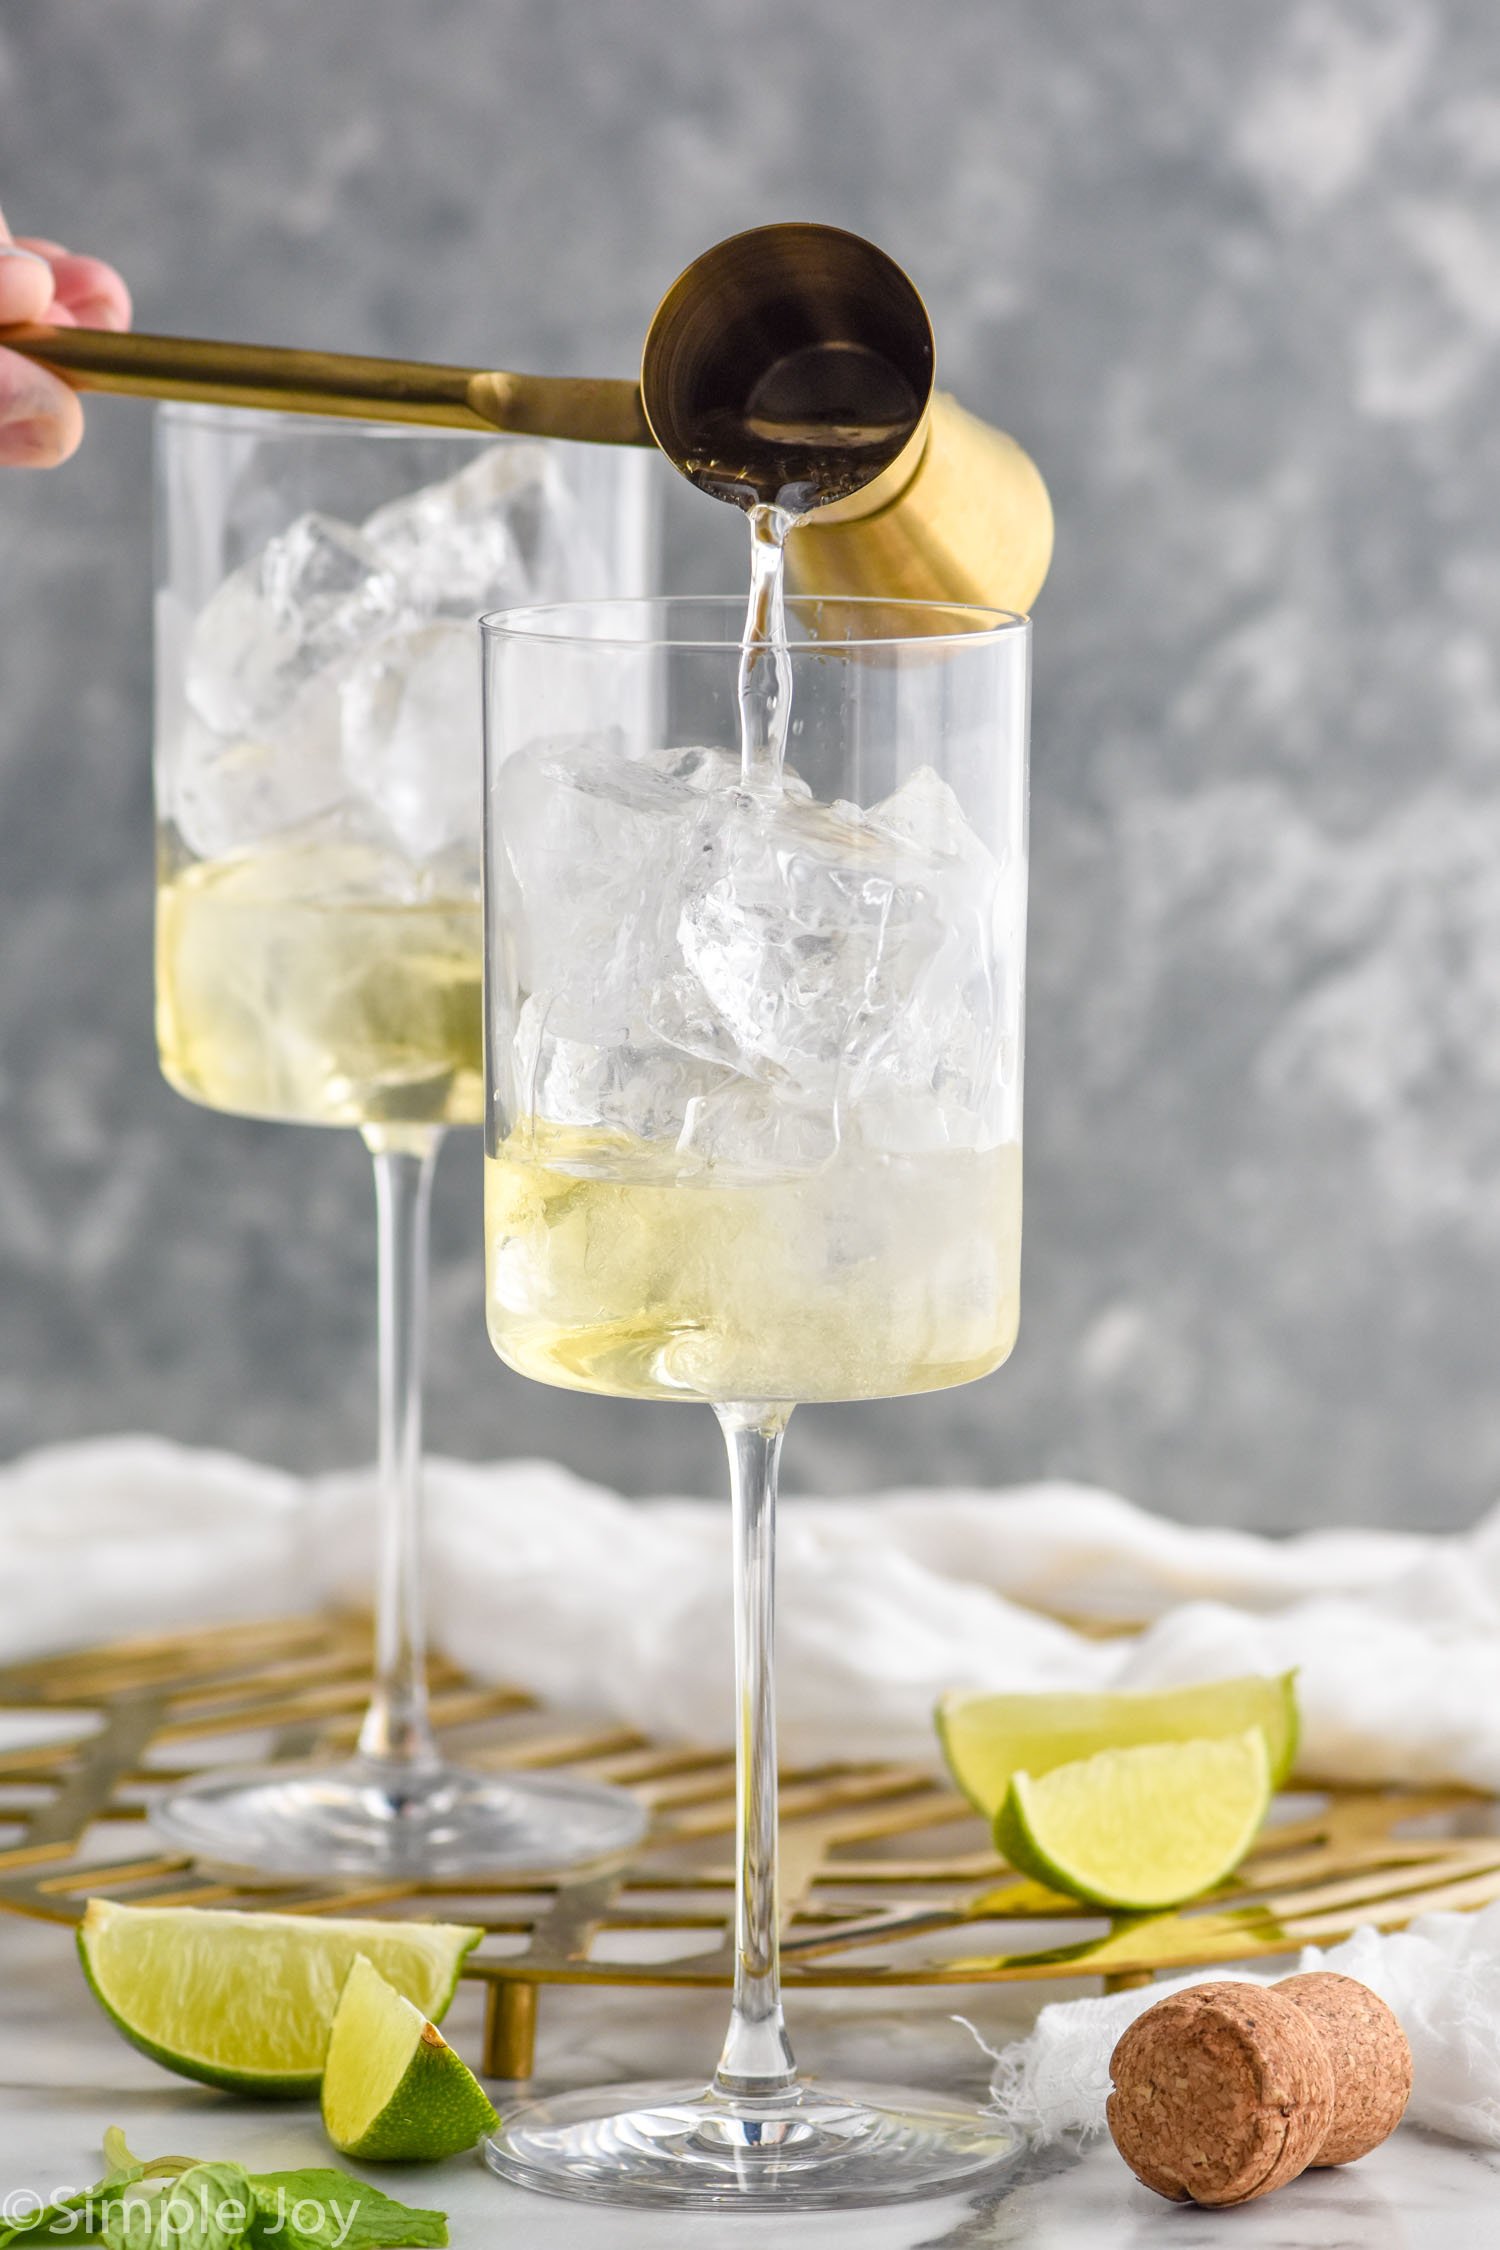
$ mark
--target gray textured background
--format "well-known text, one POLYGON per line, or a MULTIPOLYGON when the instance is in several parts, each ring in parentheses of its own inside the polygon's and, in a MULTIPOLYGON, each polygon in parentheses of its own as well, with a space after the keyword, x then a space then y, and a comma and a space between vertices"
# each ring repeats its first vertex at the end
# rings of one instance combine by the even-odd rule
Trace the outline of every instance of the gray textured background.
MULTIPOLYGON (((1039 613, 1025 1321, 1010 1368, 948 1397, 800 1416, 789 1454, 793 1485, 1077 1473, 1185 1515, 1279 1526, 1319 1519, 1461 1522, 1500 1488, 1500 9, 1484 0, 757 0, 5 0, 0 15, 0 196, 12 221, 115 256, 135 285, 142 324, 598 372, 628 369, 659 288, 711 239, 773 216, 817 216, 871 233, 909 266, 931 302, 947 382, 1040 457, 1058 503, 1059 558, 1039 613)), ((154 1076, 149 991, 148 414, 113 402, 63 476, 0 481, 0 1448, 139 1425, 308 1467, 363 1457, 371 1407, 372 1214, 357 1141, 212 1118, 177 1101, 154 1076)), ((459 1454, 542 1449, 633 1488, 711 1489, 719 1475, 708 1414, 584 1401, 526 1385, 494 1364, 481 1333, 474 1138, 453 1144, 441 1180, 430 1438, 459 1454)), ((668 496, 671 580, 737 585, 740 532, 675 485, 668 496)))

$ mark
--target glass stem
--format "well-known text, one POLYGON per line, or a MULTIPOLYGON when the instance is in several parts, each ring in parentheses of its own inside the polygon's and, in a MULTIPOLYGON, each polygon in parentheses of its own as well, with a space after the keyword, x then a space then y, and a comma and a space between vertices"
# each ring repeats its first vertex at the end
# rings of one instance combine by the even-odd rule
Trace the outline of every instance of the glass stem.
POLYGON ((425 1601, 421 1521, 422 1411, 431 1189, 440 1128, 371 1128, 364 1132, 374 1163, 378 1227, 379 1325, 379 1535, 375 1638, 375 1689, 358 1738, 361 1757, 417 1771, 438 1764, 427 1706, 425 1601))
POLYGON ((734 1599, 737 1733, 737 1831, 735 1984, 730 2024, 714 2082, 714 2092, 732 2099, 782 2096, 795 2085, 795 2067, 782 2016, 779 1963, 777 1754, 774 1673, 774 1520, 780 1450, 790 1408, 726 1406, 716 1409, 729 1453, 734 1525, 734 1599))

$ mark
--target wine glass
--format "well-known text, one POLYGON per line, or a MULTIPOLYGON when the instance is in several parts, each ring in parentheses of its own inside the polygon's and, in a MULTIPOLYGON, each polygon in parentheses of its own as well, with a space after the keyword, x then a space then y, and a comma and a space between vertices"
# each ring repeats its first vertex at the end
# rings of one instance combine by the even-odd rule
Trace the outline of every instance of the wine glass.
POLYGON ((645 1823, 627 1794, 558 1777, 509 1778, 454 1766, 441 1755, 428 1720, 420 1522, 422 1378, 429 1200, 436 1153, 447 1127, 481 1122, 479 612, 495 600, 537 594, 639 591, 649 580, 653 526, 647 458, 622 451, 187 405, 163 408, 157 426, 159 581, 157 596, 158 1034, 163 1073, 181 1094, 220 1111, 360 1131, 374 1159, 379 1247, 379 1546, 374 1693, 350 1762, 222 1772, 167 1792, 151 1815, 162 1835, 202 1856, 275 1873, 461 1875, 589 1860, 631 1843, 645 1823))
POLYGON ((708 2085, 634 2085, 566 2095, 515 2110, 487 2147, 491 2165, 513 2181, 576 2198, 665 2205, 827 2207, 931 2194, 1003 2162, 1013 2145, 995 2121, 907 2088, 822 2086, 797 2075, 779 1996, 773 1618, 774 1505, 781 1443, 794 1404, 919 1393, 985 1376, 1009 1355, 1018 1323, 1021 1057, 1030 627, 1023 618, 955 605, 822 598, 789 603, 777 725, 789 724, 784 772, 745 754, 767 705, 760 655, 741 677, 741 605, 680 599, 540 606, 486 619, 487 1310, 493 1344, 511 1367, 545 1382, 610 1395, 712 1405, 726 1438, 733 1505, 738 1819, 734 1997, 723 2054, 708 2085))

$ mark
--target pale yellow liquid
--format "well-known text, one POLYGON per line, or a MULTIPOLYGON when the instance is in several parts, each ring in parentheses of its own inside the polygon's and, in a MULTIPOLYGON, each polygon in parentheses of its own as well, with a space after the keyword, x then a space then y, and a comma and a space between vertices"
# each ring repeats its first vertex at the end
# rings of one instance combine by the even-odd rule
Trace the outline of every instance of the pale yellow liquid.
POLYGON ((268 848, 223 862, 190 865, 160 882, 157 917, 157 1025, 162 1070, 178 1092, 214 1108, 281 1120, 339 1126, 475 1124, 482 1118, 481 938, 478 900, 461 897, 407 900, 380 896, 373 855, 356 844, 268 848))
POLYGON ((510 1366, 538 1380, 580 1390, 653 1399, 829 1401, 890 1396, 956 1385, 987 1374, 1009 1356, 1018 1323, 1021 1186, 1020 1147, 900 1157, 849 1148, 813 1174, 760 1180, 686 1166, 673 1149, 608 1133, 526 1120, 486 1163, 487 1305, 492 1342, 510 1366))

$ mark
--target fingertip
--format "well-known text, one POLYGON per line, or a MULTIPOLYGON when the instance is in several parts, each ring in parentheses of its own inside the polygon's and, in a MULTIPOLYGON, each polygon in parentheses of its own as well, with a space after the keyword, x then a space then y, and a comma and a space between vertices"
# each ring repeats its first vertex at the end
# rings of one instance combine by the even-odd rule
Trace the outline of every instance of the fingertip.
POLYGON ((57 379, 26 360, 0 352, 0 465, 37 468, 56 466, 71 457, 81 443, 84 427, 83 411, 77 396, 57 379))
POLYGON ((12 244, 0 242, 0 325, 45 320, 54 295, 54 278, 51 266, 36 254, 12 244))
POLYGON ((18 469, 48 469, 60 466, 77 452, 84 433, 82 412, 76 406, 71 416, 52 416, 0 426, 0 466, 18 469))
POLYGON ((38 466, 59 466, 74 455, 82 443, 85 428, 83 408, 76 395, 65 389, 63 401, 56 412, 48 417, 48 425, 41 435, 45 453, 38 466))
POLYGON ((131 296, 121 276, 105 261, 86 255, 63 254, 53 261, 52 268, 57 295, 80 325, 118 330, 128 329, 132 315, 131 296))

